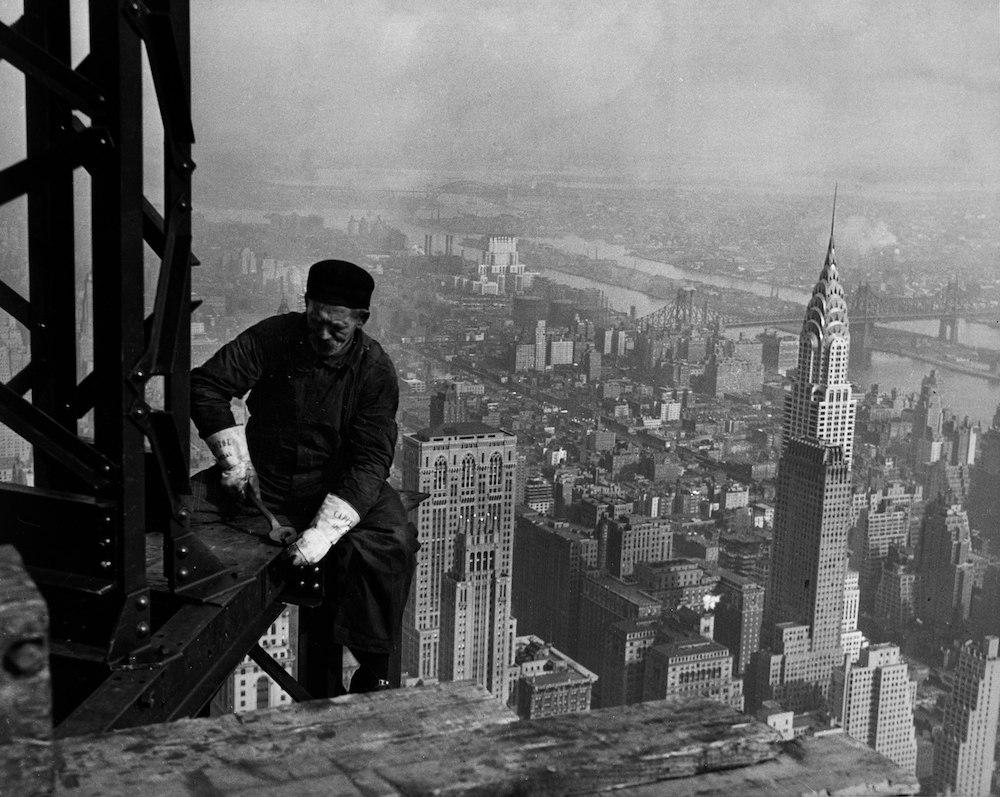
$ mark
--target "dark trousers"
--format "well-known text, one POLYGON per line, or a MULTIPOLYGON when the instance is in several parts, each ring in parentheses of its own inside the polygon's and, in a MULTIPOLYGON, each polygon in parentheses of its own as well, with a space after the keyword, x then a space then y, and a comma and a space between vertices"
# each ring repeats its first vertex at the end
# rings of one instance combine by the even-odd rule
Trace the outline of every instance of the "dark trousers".
MULTIPOLYGON (((388 685, 398 686, 402 616, 409 593, 419 544, 396 490, 385 483, 377 500, 361 521, 332 548, 320 563, 325 592, 323 605, 299 610, 299 680, 314 698, 343 695, 342 672, 343 646, 348 647, 361 665, 351 682, 351 691, 368 691, 388 685)), ((256 514, 256 510, 228 499, 219 488, 218 470, 212 468, 191 477, 197 516, 207 510, 225 516, 256 514)), ((282 496, 262 485, 262 497, 270 509, 301 532, 310 524, 324 496, 282 496)))

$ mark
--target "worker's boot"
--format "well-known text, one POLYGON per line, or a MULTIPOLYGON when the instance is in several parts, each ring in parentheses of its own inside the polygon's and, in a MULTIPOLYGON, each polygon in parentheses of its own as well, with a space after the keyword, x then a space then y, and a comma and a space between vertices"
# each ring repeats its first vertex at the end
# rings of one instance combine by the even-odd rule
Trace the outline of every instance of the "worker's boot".
POLYGON ((364 693, 378 691, 391 688, 390 682, 388 678, 389 654, 350 649, 360 666, 351 679, 349 693, 364 693))

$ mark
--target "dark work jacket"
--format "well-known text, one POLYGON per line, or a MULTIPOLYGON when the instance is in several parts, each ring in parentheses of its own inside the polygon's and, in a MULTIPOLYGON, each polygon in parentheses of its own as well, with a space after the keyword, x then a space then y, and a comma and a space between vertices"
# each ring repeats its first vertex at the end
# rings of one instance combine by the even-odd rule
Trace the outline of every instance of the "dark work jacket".
POLYGON ((202 438, 235 424, 229 401, 249 392, 247 434, 252 461, 259 474, 262 497, 301 530, 307 526, 327 493, 334 493, 354 506, 362 520, 322 560, 327 599, 322 607, 307 612, 305 621, 332 628, 332 641, 366 651, 388 652, 397 642, 419 544, 397 492, 386 483, 397 437, 398 382, 394 366, 379 344, 360 330, 343 356, 324 362, 309 345, 304 313, 291 313, 262 320, 236 337, 191 374, 191 416, 202 438))
POLYGON ((331 492, 350 503, 362 518, 373 508, 388 475, 397 437, 398 382, 394 366, 380 345, 359 329, 349 351, 330 361, 321 360, 309 345, 305 313, 290 313, 262 320, 225 345, 203 365, 191 373, 191 416, 202 438, 235 424, 229 401, 249 392, 247 434, 250 452, 264 491, 273 493, 283 502, 312 502, 331 492))

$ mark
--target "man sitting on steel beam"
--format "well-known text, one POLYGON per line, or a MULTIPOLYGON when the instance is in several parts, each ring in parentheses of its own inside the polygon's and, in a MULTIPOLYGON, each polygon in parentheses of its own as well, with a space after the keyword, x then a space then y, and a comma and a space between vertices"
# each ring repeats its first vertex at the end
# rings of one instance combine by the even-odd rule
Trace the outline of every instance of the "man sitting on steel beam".
POLYGON ((301 623, 309 635, 330 635, 324 663, 308 657, 304 686, 316 698, 342 693, 340 646, 347 646, 361 665, 350 682, 351 693, 388 687, 390 654, 396 647, 419 544, 397 492, 386 482, 397 438, 398 385, 396 371, 386 351, 363 331, 375 282, 366 270, 344 260, 324 260, 310 267, 305 296, 307 310, 270 317, 244 331, 191 373, 191 417, 217 460, 217 467, 192 477, 196 491, 226 495, 250 504, 257 493, 272 510, 286 516, 303 533, 287 547, 294 565, 321 563, 327 595, 321 608, 302 610, 301 623), (245 427, 236 423, 229 402, 248 393, 249 419, 245 427))

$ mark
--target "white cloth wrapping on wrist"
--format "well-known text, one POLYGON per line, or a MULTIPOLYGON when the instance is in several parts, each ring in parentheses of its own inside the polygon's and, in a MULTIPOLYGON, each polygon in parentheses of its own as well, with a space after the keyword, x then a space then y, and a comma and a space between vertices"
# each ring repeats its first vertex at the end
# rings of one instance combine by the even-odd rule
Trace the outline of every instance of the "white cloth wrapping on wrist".
POLYGON ((221 468, 221 482, 225 488, 241 492, 248 484, 257 490, 256 473, 251 460, 244 426, 238 425, 215 432, 204 439, 221 468))
POLYGON ((360 516, 351 504, 334 494, 328 494, 309 527, 303 533, 290 547, 293 564, 317 564, 337 542, 352 528, 360 522, 360 516))

